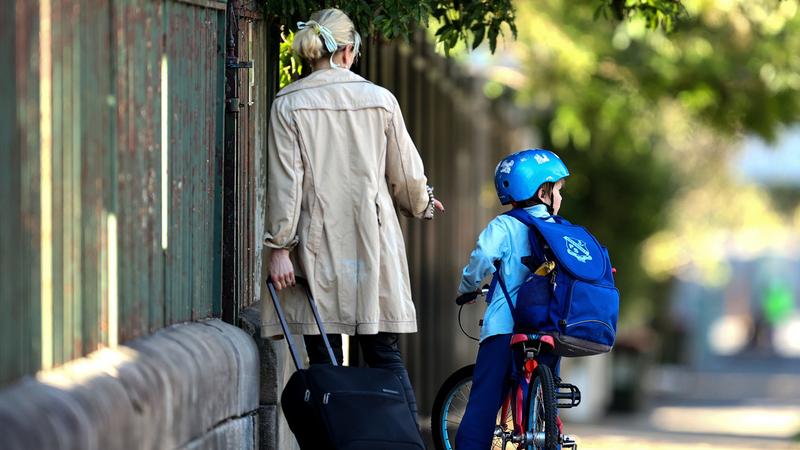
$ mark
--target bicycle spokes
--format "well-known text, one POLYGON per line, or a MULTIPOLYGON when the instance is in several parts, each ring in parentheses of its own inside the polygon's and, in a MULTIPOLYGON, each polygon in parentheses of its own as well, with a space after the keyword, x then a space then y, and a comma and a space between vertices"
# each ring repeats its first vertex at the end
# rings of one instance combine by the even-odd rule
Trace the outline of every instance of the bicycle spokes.
POLYGON ((467 405, 472 382, 463 382, 455 387, 445 403, 441 426, 441 431, 443 440, 447 449, 453 448, 451 444, 455 441, 456 433, 461 422, 467 405))
POLYGON ((492 443, 492 450, 516 450, 517 446, 513 444, 514 422, 512 411, 512 405, 508 396, 499 413, 492 443))
MULTIPOLYGON (((577 450, 577 443, 569 435, 564 435, 558 414, 558 407, 573 407, 580 403, 580 392, 577 387, 554 377, 549 366, 543 364, 531 365, 532 370, 520 371, 519 376, 508 380, 510 385, 505 393, 505 399, 497 416, 492 441, 491 448, 499 450, 577 450)), ((433 439, 436 450, 453 450, 457 431, 461 423, 467 402, 470 395, 474 373, 474 366, 468 366, 458 370, 446 380, 435 399, 432 420, 433 439)))
POLYGON ((533 402, 530 406, 533 412, 528 425, 530 430, 528 434, 528 442, 536 449, 544 448, 546 439, 545 426, 545 416, 546 418, 543 392, 541 383, 536 378, 534 389, 533 402))

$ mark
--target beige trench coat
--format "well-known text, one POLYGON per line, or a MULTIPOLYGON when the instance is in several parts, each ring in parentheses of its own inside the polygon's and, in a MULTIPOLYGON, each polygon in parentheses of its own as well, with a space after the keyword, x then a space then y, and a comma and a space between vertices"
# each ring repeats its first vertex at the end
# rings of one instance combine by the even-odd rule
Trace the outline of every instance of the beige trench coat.
MULTIPOLYGON (((373 334, 380 332, 413 332, 417 331, 415 307, 412 301, 404 242, 395 207, 405 214, 419 218, 423 216, 429 201, 422 161, 406 129, 398 103, 392 93, 345 69, 336 68, 316 71, 280 90, 272 107, 268 137, 268 170, 267 215, 265 245, 270 248, 288 248, 297 274, 307 278, 328 333, 373 334)), ((289 288, 280 292, 284 312, 294 333, 318 334, 312 315, 300 288, 289 288)), ((262 303, 262 337, 282 335, 269 295, 265 290, 262 303)))

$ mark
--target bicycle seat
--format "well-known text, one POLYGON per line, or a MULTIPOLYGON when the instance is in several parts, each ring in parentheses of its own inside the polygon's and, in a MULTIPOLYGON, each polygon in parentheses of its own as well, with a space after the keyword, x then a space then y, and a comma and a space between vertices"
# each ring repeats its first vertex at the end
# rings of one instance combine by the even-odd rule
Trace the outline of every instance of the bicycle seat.
POLYGON ((511 346, 513 346, 523 342, 532 341, 536 341, 541 342, 547 345, 552 349, 555 348, 555 342, 552 336, 543 334, 535 333, 515 333, 512 337, 511 342, 511 346))

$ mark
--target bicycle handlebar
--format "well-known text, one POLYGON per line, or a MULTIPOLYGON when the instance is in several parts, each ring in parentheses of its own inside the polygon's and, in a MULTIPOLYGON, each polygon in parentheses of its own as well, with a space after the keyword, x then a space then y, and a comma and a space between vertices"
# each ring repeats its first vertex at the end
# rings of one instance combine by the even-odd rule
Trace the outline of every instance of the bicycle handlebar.
POLYGON ((475 300, 479 296, 486 296, 489 289, 489 285, 485 285, 478 291, 465 293, 457 297, 455 301, 457 305, 461 306, 465 304, 469 303, 475 300))
POLYGON ((478 295, 478 292, 470 292, 461 295, 457 297, 455 301, 457 305, 461 306, 462 305, 466 304, 476 299, 478 295))

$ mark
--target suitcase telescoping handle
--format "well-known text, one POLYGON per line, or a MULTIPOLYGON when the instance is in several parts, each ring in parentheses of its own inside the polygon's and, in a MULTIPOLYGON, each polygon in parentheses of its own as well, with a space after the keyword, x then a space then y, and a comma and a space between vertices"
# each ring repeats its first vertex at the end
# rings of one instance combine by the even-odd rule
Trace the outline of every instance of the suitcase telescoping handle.
MULTIPOLYGON (((273 304, 279 319, 281 327, 289 347, 295 365, 298 370, 303 367, 293 342, 292 335, 287 323, 276 291, 272 280, 268 276, 267 284, 273 304)), ((305 290, 308 301, 328 352, 332 365, 338 365, 320 317, 308 283, 306 279, 296 275, 295 280, 300 287, 305 290)))

